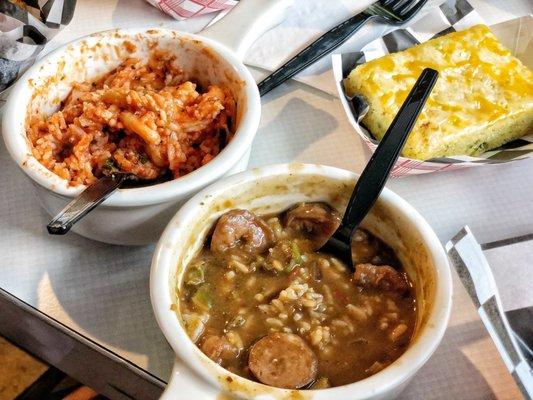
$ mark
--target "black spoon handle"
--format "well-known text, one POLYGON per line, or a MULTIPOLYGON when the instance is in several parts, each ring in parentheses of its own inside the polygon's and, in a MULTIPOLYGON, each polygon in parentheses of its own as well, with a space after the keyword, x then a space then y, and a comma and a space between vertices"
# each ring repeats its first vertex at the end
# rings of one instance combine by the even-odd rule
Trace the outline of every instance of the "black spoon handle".
POLYGON ((396 161, 404 145, 438 78, 438 72, 429 68, 425 68, 419 77, 371 158, 358 180, 349 202, 340 227, 335 233, 334 236, 345 243, 350 243, 352 234, 373 206, 379 196, 396 161))
POLYGON ((59 212, 57 216, 53 218, 47 226, 48 234, 59 235, 63 235, 67 233, 75 223, 85 216, 97 206, 110 196, 115 190, 119 188, 128 175, 124 173, 117 173, 103 177, 88 187, 76 198, 66 205, 64 209, 59 212))
POLYGON ((341 45, 369 20, 373 18, 372 15, 362 12, 346 20, 323 35, 271 74, 258 84, 260 95, 262 96, 292 77, 341 45))

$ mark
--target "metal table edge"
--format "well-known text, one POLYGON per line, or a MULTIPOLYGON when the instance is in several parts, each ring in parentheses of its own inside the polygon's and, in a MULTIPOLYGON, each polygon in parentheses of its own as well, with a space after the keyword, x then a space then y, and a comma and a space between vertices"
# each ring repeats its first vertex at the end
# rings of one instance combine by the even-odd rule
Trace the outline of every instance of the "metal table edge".
POLYGON ((0 287, 0 334, 36 357, 53 366, 105 396, 116 400, 131 399, 158 399, 165 387, 166 383, 157 377, 89 338, 79 333, 18 298, 0 287))

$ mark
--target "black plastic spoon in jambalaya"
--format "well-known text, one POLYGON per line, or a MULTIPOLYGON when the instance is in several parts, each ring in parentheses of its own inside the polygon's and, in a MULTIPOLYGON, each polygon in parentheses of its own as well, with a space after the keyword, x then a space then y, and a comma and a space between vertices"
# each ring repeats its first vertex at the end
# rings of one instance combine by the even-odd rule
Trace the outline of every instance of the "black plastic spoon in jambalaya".
POLYGON ((64 235, 69 232, 73 225, 83 218, 98 206, 117 190, 125 186, 136 187, 160 183, 165 178, 143 180, 132 174, 113 169, 104 173, 97 181, 90 185, 75 198, 70 202, 48 223, 47 228, 49 234, 54 235, 64 235))
POLYGON ((323 249, 339 257, 353 266, 351 246, 352 238, 356 230, 375 203, 379 196, 402 149, 438 78, 438 72, 427 67, 422 72, 378 146, 356 183, 340 225, 323 247, 323 249))

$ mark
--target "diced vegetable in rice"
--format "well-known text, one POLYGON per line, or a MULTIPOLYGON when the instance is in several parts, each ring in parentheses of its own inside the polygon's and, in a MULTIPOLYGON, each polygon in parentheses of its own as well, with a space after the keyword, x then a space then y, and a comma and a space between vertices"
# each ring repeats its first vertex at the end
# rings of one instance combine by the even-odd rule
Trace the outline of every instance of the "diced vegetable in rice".
POLYGON ((27 114, 26 131, 34 157, 48 169, 73 185, 90 184, 103 175, 119 170, 133 174, 143 180, 178 178, 191 172, 212 160, 231 138, 235 113, 235 101, 228 89, 214 85, 201 89, 194 82, 184 81, 182 71, 175 65, 180 62, 162 51, 153 53, 147 62, 132 58, 126 60, 117 68, 94 82, 82 82, 74 84, 71 92, 58 111, 48 116, 37 113, 27 114))

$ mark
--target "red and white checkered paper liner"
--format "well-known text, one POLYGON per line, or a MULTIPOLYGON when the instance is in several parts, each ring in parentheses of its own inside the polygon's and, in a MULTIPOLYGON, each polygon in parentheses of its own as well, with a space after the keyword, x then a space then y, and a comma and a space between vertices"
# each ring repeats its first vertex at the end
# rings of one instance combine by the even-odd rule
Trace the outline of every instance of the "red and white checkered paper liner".
POLYGON ((146 0, 151 4, 176 19, 188 19, 199 15, 226 10, 234 6, 238 2, 235 0, 146 0))
MULTIPOLYGON (((343 87, 343 81, 351 70, 357 65, 393 52, 400 51, 440 35, 458 30, 462 30, 474 25, 483 23, 482 19, 466 0, 448 0, 406 29, 398 29, 366 45, 361 51, 353 53, 333 54, 332 59, 333 71, 340 99, 350 122, 363 141, 373 152, 377 147, 378 143, 364 127, 359 124, 344 94, 343 87)), ((526 158, 533 156, 533 133, 520 139, 511 142, 500 148, 487 152, 475 157, 465 156, 454 156, 424 161, 402 157, 399 158, 391 174, 393 177, 397 177, 441 171, 448 171, 491 164, 499 164, 526 158)), ((531 27, 533 17, 526 21, 522 18, 517 22, 524 23, 531 27)))

